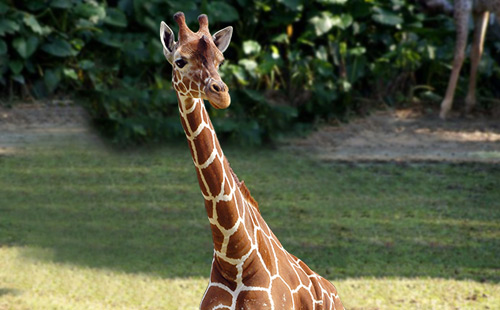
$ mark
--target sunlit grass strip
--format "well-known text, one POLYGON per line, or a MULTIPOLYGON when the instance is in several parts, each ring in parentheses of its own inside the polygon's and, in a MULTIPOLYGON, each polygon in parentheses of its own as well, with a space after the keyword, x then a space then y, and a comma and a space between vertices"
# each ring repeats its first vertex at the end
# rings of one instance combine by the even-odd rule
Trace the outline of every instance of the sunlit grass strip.
MULTIPOLYGON (((131 274, 103 269, 98 269, 53 263, 41 263, 30 258, 34 255, 48 258, 52 255, 49 250, 13 247, 2 247, 0 251, 1 264, 0 275, 0 309, 19 310, 29 309, 34 310, 59 309, 85 310, 92 309, 112 310, 159 309, 173 310, 198 309, 199 301, 208 282, 208 278, 163 278, 147 274, 131 274)), ((459 309, 497 309, 500 304, 500 285, 492 283, 479 283, 475 281, 432 278, 417 278, 413 279, 395 278, 362 278, 335 281, 347 309, 434 309, 438 310, 459 309)))
POLYGON ((340 280, 337 286, 341 288, 340 293, 346 308, 352 310, 391 309, 409 310, 413 309, 440 310, 459 310, 496 309, 500 308, 500 285, 489 283, 480 283, 468 280, 457 280, 437 278, 364 278, 340 280))
POLYGON ((0 251, 1 264, 0 273, 0 309, 18 310, 23 309, 41 310, 54 309, 70 309, 74 310, 85 309, 119 310, 148 309, 196 309, 208 279, 198 278, 167 279, 143 274, 131 274, 103 269, 98 269, 53 263, 42 262, 29 258, 34 256, 43 257, 49 261, 52 254, 50 250, 17 247, 11 248, 2 247, 0 251))

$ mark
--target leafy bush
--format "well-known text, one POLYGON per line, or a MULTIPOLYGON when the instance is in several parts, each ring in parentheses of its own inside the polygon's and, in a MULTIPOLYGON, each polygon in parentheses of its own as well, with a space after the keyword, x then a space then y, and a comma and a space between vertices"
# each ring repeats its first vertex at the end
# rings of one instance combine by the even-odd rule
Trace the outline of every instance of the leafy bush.
MULTIPOLYGON (((121 143, 169 139, 182 134, 177 115, 176 98, 170 83, 170 66, 164 59, 158 36, 159 21, 164 20, 176 29, 171 17, 176 11, 184 11, 192 29, 197 29, 196 17, 203 12, 209 15, 212 32, 231 24, 235 29, 232 42, 226 54, 226 64, 220 69, 223 78, 230 88, 234 104, 226 111, 208 110, 222 136, 248 143, 261 143, 320 119, 344 116, 367 109, 362 97, 393 104, 406 101, 417 95, 423 98, 439 98, 440 90, 446 88, 454 43, 454 27, 451 19, 443 16, 427 17, 408 0, 373 1, 363 0, 258 0, 205 1, 201 0, 130 0, 106 1, 60 0, 42 1, 31 0, 0 5, 0 83, 5 86, 4 95, 20 94, 41 97, 52 94, 77 92, 85 101, 99 128, 121 143)), ((487 41, 482 64, 482 80, 479 94, 485 96, 499 96, 494 86, 500 79, 499 46, 487 41)), ((465 88, 466 78, 459 82, 459 93, 465 88)))
POLYGON ((53 93, 57 90, 70 92, 76 88, 82 86, 82 67, 90 66, 91 62, 85 60, 84 50, 100 31, 99 26, 104 23, 113 23, 113 18, 107 15, 107 10, 103 5, 93 2, 54 0, 50 1, 28 0, 12 4, 0 3, 0 75, 0 83, 5 86, 11 97, 19 88, 25 95, 30 94, 36 97, 42 97, 53 93))

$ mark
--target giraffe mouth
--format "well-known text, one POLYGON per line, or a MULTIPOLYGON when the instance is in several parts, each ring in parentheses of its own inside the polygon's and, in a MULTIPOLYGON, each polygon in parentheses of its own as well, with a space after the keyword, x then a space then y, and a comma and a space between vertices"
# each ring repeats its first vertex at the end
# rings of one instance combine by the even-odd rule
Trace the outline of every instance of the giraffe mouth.
POLYGON ((224 82, 220 81, 211 80, 205 87, 204 92, 208 100, 213 107, 217 109, 224 109, 230 106, 231 100, 228 90, 227 86, 224 82))

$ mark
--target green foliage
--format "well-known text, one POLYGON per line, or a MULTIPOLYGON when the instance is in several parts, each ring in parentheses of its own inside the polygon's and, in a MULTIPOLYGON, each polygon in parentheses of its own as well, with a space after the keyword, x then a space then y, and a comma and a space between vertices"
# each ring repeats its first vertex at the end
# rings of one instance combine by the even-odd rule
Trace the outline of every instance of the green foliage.
POLYGON ((92 38, 99 29, 94 27, 104 15, 101 13, 102 5, 92 2, 85 3, 75 0, 73 1, 28 1, 18 2, 8 5, 4 3, 0 5, 0 73, 0 85, 9 86, 11 94, 17 89, 28 88, 32 95, 40 97, 53 93, 57 89, 64 91, 72 91, 78 83, 78 77, 75 70, 78 60, 84 47, 91 42, 92 38))
MULTIPOLYGON (((454 28, 451 18, 440 16, 430 18, 419 12, 410 0, 371 1, 363 0, 258 0, 207 1, 203 0, 166 1, 152 0, 85 1, 81 0, 31 1, 0 3, 0 84, 4 86, 3 95, 10 95, 27 92, 36 97, 78 91, 88 102, 89 111, 105 131, 116 141, 143 142, 166 139, 182 134, 178 127, 170 123, 177 115, 176 100, 170 85, 170 66, 164 59, 158 36, 159 21, 164 20, 175 30, 176 26, 171 17, 178 10, 184 11, 191 27, 197 29, 196 17, 201 13, 208 13, 213 32, 230 24, 235 28, 233 40, 226 54, 226 64, 221 69, 221 74, 231 90, 235 102, 228 111, 210 111, 212 117, 226 137, 238 139, 244 143, 259 143, 270 140, 284 132, 291 132, 300 124, 333 117, 343 117, 364 108, 356 98, 369 97, 391 104, 412 100, 414 95, 439 100, 440 90, 446 87, 454 44, 454 28)), ((496 40, 487 40, 482 62, 479 95, 494 97, 499 95, 496 85, 500 81, 499 50, 496 40)), ((466 78, 459 82, 459 93, 465 88, 466 78)))
POLYGON ((184 133, 178 117, 175 113, 177 110, 177 101, 173 90, 161 90, 156 89, 146 90, 120 88, 118 89, 107 89, 100 91, 95 91, 87 95, 91 98, 87 102, 88 107, 92 114, 94 121, 107 137, 120 144, 126 144, 132 142, 146 142, 166 140, 174 138, 184 133))

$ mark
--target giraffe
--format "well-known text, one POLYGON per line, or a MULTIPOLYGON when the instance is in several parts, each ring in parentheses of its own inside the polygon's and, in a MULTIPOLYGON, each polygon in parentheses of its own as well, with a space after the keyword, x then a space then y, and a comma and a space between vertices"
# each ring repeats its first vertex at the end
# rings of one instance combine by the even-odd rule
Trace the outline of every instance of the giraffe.
POLYGON ((426 6, 430 8, 435 8, 449 14, 453 13, 456 29, 456 38, 452 71, 449 80, 445 96, 441 104, 440 118, 446 119, 452 106, 455 91, 460 72, 465 56, 465 51, 467 43, 469 19, 472 14, 474 21, 474 28, 473 41, 471 51, 471 65, 468 89, 465 101, 466 105, 466 113, 470 112, 476 104, 476 96, 475 94, 477 70, 483 51, 484 40, 489 19, 490 12, 495 14, 498 22, 500 23, 500 0, 454 0, 453 6, 446 0, 419 0, 426 6))
POLYGON ((181 12, 174 14, 174 19, 179 26, 178 42, 174 42, 174 33, 165 23, 161 22, 160 35, 164 56, 173 67, 172 82, 178 98, 180 117, 191 153, 211 228, 214 249, 209 283, 200 305, 200 310, 231 309, 263 310, 324 309, 344 309, 336 289, 331 283, 314 272, 302 261, 286 251, 266 223, 260 213, 258 204, 252 197, 244 182, 240 181, 231 168, 227 159, 224 155, 211 122, 204 105, 204 98, 216 109, 224 109, 230 105, 230 97, 227 86, 218 74, 218 68, 224 60, 223 53, 228 46, 232 35, 232 27, 225 28, 211 35, 208 28, 208 17, 203 14, 198 17, 199 29, 196 33, 192 32, 185 23, 185 15, 181 12))

